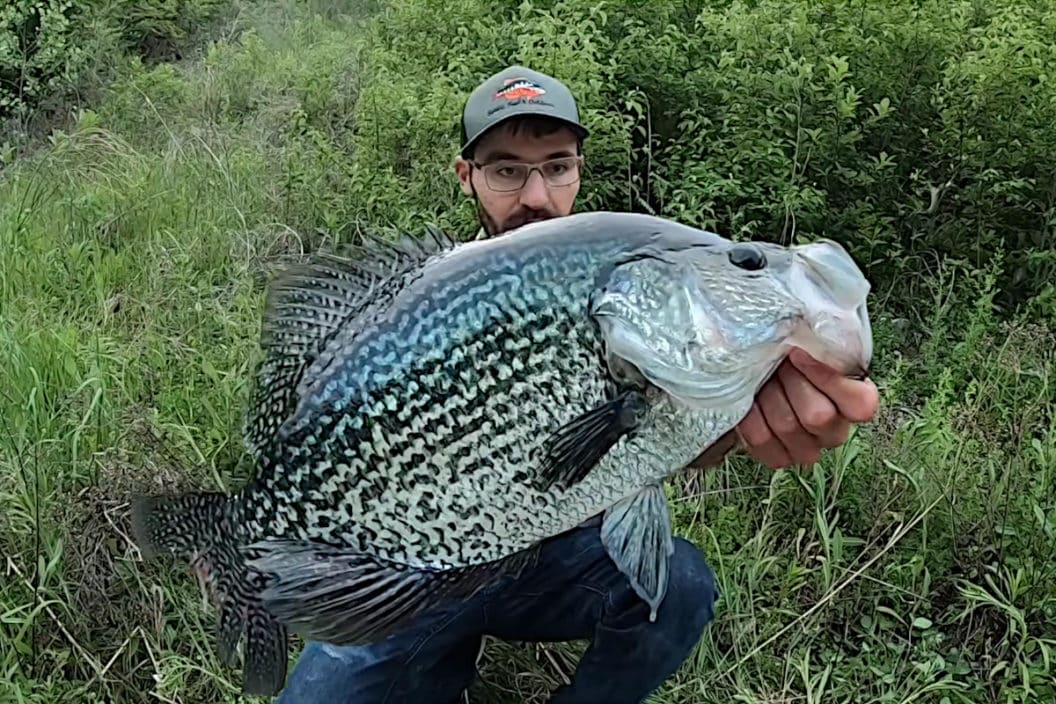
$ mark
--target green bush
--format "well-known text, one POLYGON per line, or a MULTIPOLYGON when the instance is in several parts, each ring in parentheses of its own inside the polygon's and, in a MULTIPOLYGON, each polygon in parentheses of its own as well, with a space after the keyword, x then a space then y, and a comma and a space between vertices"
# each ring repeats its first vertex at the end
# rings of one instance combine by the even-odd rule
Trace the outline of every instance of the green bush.
POLYGON ((62 84, 67 84, 75 78, 79 68, 88 61, 87 52, 72 41, 79 12, 71 0, 45 2, 41 0, 16 0, 0 9, 0 116, 8 115, 35 103, 62 84))
MULTIPOLYGON (((899 3, 761 1, 712 3, 665 0, 565 0, 540 3, 420 0, 389 0, 363 35, 314 54, 301 66, 292 56, 283 85, 244 71, 269 59, 252 31, 239 51, 213 48, 207 66, 242 65, 243 83, 211 83, 209 95, 160 95, 161 102, 201 99, 220 122, 264 109, 282 122, 269 125, 289 140, 281 158, 286 177, 283 213, 295 229, 355 227, 364 222, 410 225, 426 218, 461 227, 473 223, 449 170, 458 142, 457 122, 463 98, 484 75, 516 61, 559 75, 575 90, 590 128, 589 171, 581 207, 648 210, 739 236, 784 239, 825 235, 845 241, 865 263, 883 295, 917 293, 905 279, 937 260, 957 260, 967 270, 998 269, 997 305, 1054 300, 1056 220, 1056 86, 1044 67, 1056 65, 1056 16, 1045 2, 918 1, 899 3), (269 80, 263 95, 248 89, 269 80)), ((17 0, 0 11, 0 113, 18 111, 63 91, 99 64, 127 66, 114 51, 136 58, 168 57, 233 0, 110 0, 17 0)), ((138 70, 118 72, 117 115, 135 116, 150 59, 138 70)), ((365 12, 356 3, 313 2, 323 16, 365 12)), ((905 313, 913 313, 912 298, 900 295, 905 313)), ((139 110, 140 125, 152 122, 150 111, 139 110)), ((248 4, 244 14, 264 12, 248 4)))
POLYGON ((1056 17, 1047 2, 1004 2, 804 3, 792 0, 711 3, 656 0, 649 2, 574 0, 542 3, 394 0, 373 26, 356 114, 356 169, 376 190, 349 201, 350 216, 403 219, 426 210, 440 217, 452 201, 435 197, 452 189, 446 169, 457 145, 456 123, 463 98, 484 75, 515 61, 558 75, 572 86, 594 131, 588 150, 591 177, 584 206, 654 211, 734 235, 772 239, 826 235, 848 243, 886 293, 906 290, 905 278, 937 258, 956 258, 972 269, 999 265, 999 302, 1018 303, 1040 294, 1056 276, 1053 238, 1056 233, 1056 86, 1044 67, 1056 65, 1056 17))
MULTIPOLYGON (((565 0, 540 3, 420 0, 389 0, 361 34, 321 46, 319 37, 302 37, 321 49, 289 56, 281 73, 262 70, 271 59, 257 30, 241 34, 241 46, 214 46, 208 51, 209 82, 191 81, 180 95, 178 73, 153 74, 151 61, 119 75, 114 97, 102 107, 142 138, 145 124, 164 129, 142 96, 158 100, 157 112, 170 122, 183 112, 189 124, 231 124, 247 117, 268 115, 267 130, 282 137, 273 155, 284 175, 281 218, 297 231, 355 229, 367 223, 413 226, 427 219, 458 228, 473 226, 473 218, 452 177, 451 160, 457 151, 459 110, 465 95, 487 74, 515 61, 561 76, 577 94, 591 132, 588 172, 580 208, 644 209, 738 236, 780 239, 825 235, 844 241, 865 264, 880 294, 911 316, 920 290, 908 279, 938 261, 955 262, 966 271, 997 270, 995 305, 1011 307, 1033 300, 1043 316, 1052 310, 1056 272, 1056 172, 1049 163, 1056 150, 1056 87, 1044 68, 1056 64, 1056 17, 1045 2, 918 1, 899 3, 761 1, 712 3, 665 0, 565 0)), ((92 6, 92 35, 109 37, 136 56, 182 41, 227 3, 223 0, 33 4, 20 2, 23 29, 43 15, 54 29, 35 57, 39 75, 29 94, 60 84, 88 60, 69 38, 86 22, 67 18, 92 6)), ((319 1, 312 7, 327 18, 371 11, 349 2, 319 1)), ((8 9, 7 44, 17 35, 8 9)), ((292 31, 327 32, 310 23, 292 31)), ((243 14, 267 14, 249 4, 243 14)))
POLYGON ((96 73, 107 75, 128 56, 157 60, 166 60, 178 57, 180 48, 187 46, 198 31, 230 4, 230 0, 6 0, 0 10, 0 120, 25 117, 30 113, 63 104, 96 73))

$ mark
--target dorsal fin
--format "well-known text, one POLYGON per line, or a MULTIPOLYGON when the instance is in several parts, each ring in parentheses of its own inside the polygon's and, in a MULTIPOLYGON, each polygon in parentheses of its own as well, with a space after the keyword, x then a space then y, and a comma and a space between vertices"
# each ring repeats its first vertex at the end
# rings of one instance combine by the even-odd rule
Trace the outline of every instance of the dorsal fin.
POLYGON ((297 389, 305 372, 334 335, 351 323, 371 304, 385 304, 379 297, 393 297, 400 287, 392 285, 406 274, 420 267, 433 256, 451 249, 458 243, 438 227, 426 227, 426 237, 403 235, 394 240, 377 235, 365 235, 362 244, 351 247, 342 254, 315 254, 280 271, 269 284, 260 338, 263 355, 244 428, 244 442, 249 452, 256 456, 297 404, 297 389))

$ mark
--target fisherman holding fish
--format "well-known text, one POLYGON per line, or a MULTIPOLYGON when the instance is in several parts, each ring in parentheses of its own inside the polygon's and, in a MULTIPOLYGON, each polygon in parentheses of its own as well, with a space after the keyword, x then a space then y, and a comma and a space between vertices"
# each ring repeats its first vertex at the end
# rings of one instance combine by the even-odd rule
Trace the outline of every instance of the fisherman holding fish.
POLYGON ((465 243, 435 228, 394 238, 371 236, 337 254, 312 253, 271 277, 260 337, 261 356, 242 437, 254 466, 253 477, 238 489, 133 497, 130 513, 132 536, 146 558, 163 552, 191 566, 217 611, 217 653, 225 666, 243 665, 242 693, 278 697, 279 704, 455 704, 467 696, 484 635, 515 641, 590 641, 570 682, 551 701, 637 704, 679 668, 712 618, 719 589, 701 551, 673 534, 664 484, 689 467, 712 467, 736 445, 773 468, 813 462, 876 412, 877 389, 866 379, 874 348, 868 310, 870 283, 844 246, 827 239, 787 246, 767 241, 737 242, 672 219, 625 211, 573 213, 586 135, 570 92, 554 78, 514 66, 485 81, 469 98, 463 113, 464 141, 455 172, 480 213, 483 236, 465 243), (289 635, 309 643, 287 678, 289 635), (793 356, 800 349, 823 366, 793 356))
MULTIPOLYGON (((436 614, 373 645, 340 647, 317 641, 308 642, 277 701, 283 704, 454 704, 467 695, 484 635, 515 641, 542 642, 586 640, 590 643, 570 683, 553 694, 554 703, 632 704, 642 701, 680 667, 713 617, 718 592, 714 576, 698 547, 675 537, 664 601, 654 615, 605 551, 598 518, 545 542, 535 565, 497 590, 487 590, 468 604, 436 614)), ((463 147, 454 168, 464 193, 474 200, 482 226, 478 238, 495 238, 526 224, 571 215, 579 189, 586 130, 580 122, 576 102, 567 87, 551 76, 515 65, 487 78, 466 100, 462 122, 463 147)), ((878 408, 878 391, 871 381, 849 378, 795 350, 758 392, 748 416, 690 466, 714 466, 735 446, 773 469, 815 463, 823 450, 844 444, 852 424, 872 420, 878 408)))

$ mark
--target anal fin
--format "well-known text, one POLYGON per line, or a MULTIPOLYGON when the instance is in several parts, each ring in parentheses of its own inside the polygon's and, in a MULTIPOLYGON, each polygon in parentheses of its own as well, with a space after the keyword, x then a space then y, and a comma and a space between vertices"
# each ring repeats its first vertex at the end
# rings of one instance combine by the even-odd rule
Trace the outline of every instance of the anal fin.
POLYGON ((507 575, 519 573, 535 556, 535 549, 530 549, 494 563, 443 571, 419 569, 342 547, 308 541, 288 541, 268 540, 247 546, 247 564, 261 574, 265 583, 258 597, 268 612, 292 631, 305 638, 340 645, 354 645, 380 641, 447 599, 468 599, 480 589, 507 575))
POLYGON ((271 695, 280 692, 286 680, 287 650, 287 627, 264 607, 257 603, 251 603, 246 612, 246 645, 243 689, 245 693, 256 695, 271 695))
POLYGON ((274 696, 281 690, 286 679, 288 634, 286 627, 267 611, 256 596, 261 578, 247 573, 242 557, 233 545, 227 543, 214 546, 201 554, 192 564, 193 570, 205 588, 210 599, 218 610, 217 639, 219 659, 225 667, 237 667, 241 655, 243 669, 243 693, 252 696, 274 696))
POLYGON ((654 620, 665 595, 670 571, 670 558, 674 549, 667 499, 660 484, 651 484, 611 506, 605 513, 601 529, 601 540, 607 552, 618 568, 629 580, 633 589, 650 607, 650 620, 654 620))
POLYGON ((577 417, 553 433, 544 444, 544 454, 540 470, 540 483, 544 489, 556 484, 566 488, 583 480, 590 471, 619 440, 638 426, 646 408, 645 396, 636 390, 627 390, 611 400, 577 417))

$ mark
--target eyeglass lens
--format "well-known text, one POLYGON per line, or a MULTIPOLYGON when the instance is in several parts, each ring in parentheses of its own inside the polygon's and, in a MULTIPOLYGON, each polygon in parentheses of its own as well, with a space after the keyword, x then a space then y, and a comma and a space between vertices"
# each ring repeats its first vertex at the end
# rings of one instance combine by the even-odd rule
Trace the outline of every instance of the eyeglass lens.
POLYGON ((532 164, 513 162, 500 162, 484 165, 483 168, 488 185, 495 190, 516 190, 524 186, 532 171, 538 170, 546 182, 552 186, 563 186, 573 184, 579 176, 579 157, 568 157, 549 160, 538 164, 532 164))

